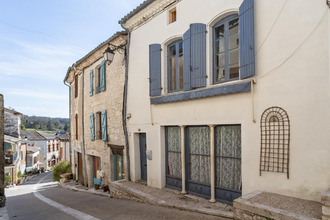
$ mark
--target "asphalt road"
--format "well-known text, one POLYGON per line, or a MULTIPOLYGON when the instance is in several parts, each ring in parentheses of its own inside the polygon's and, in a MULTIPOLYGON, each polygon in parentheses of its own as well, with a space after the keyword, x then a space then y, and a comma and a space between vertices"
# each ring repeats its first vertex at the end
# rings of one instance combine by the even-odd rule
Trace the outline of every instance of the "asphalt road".
POLYGON ((117 199, 81 192, 73 191, 59 187, 57 183, 52 181, 52 172, 47 172, 39 175, 30 180, 27 184, 17 186, 6 190, 7 201, 6 206, 9 218, 15 220, 59 220, 82 219, 132 219, 136 220, 161 219, 200 220, 221 219, 213 216, 167 208, 126 200, 117 199))

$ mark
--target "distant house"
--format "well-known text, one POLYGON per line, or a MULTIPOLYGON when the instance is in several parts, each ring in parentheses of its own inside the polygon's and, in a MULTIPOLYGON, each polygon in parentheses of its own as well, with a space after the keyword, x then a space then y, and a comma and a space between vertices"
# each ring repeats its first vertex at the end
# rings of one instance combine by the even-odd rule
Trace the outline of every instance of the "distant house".
POLYGON ((35 169, 39 170, 40 166, 40 160, 39 162, 40 154, 40 148, 38 147, 32 146, 28 146, 27 148, 26 165, 26 170, 27 172, 31 170, 35 169))
POLYGON ((70 145, 69 141, 70 141, 69 137, 66 133, 64 134, 58 133, 56 136, 58 140, 60 145, 59 158, 60 161, 71 161, 70 158, 70 145))
POLYGON ((60 153, 60 142, 56 134, 52 134, 41 132, 38 133, 43 136, 46 139, 47 143, 47 160, 46 158, 47 163, 46 170, 48 170, 55 165, 59 163, 60 157, 59 159, 60 153))
POLYGON ((40 168, 43 167, 46 169, 47 169, 47 139, 38 132, 39 131, 33 130, 22 130, 22 138, 24 138, 24 142, 26 142, 26 147, 31 149, 35 147, 39 149, 39 156, 40 168))
POLYGON ((76 180, 83 181, 90 186, 97 184, 107 184, 112 181, 119 180, 125 178, 126 170, 124 163, 126 156, 124 146, 125 144, 122 115, 124 86, 125 78, 125 48, 127 40, 127 32, 118 32, 75 63, 68 70, 64 80, 66 83, 70 84, 70 93, 71 149, 72 171, 76 180), (114 58, 112 62, 106 63, 102 55, 109 46, 114 52, 114 58), (100 170, 104 171, 104 177, 99 177, 96 173, 100 170))
POLYGON ((16 111, 10 109, 4 108, 4 137, 5 171, 5 175, 10 175, 12 178, 12 184, 17 184, 17 174, 24 166, 21 167, 21 120, 22 114, 16 111))

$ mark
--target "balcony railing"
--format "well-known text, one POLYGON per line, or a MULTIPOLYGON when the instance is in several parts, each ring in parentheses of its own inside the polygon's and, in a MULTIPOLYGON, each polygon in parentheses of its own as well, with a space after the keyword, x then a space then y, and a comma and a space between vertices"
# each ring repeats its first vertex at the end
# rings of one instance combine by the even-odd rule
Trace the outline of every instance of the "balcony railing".
POLYGON ((14 164, 17 158, 18 154, 19 153, 15 152, 11 154, 5 154, 5 166, 11 165, 14 164))
POLYGON ((8 155, 10 154, 5 154, 5 166, 13 164, 13 160, 14 162, 13 158, 13 154, 8 155))

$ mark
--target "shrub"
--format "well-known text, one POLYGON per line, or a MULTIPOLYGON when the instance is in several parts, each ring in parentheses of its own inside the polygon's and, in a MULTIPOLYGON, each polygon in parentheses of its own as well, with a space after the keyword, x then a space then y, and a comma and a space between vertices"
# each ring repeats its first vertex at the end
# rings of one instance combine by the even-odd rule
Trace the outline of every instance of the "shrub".
POLYGON ((9 185, 12 180, 12 176, 10 175, 5 175, 5 185, 9 185))
POLYGON ((71 170, 70 163, 65 161, 63 161, 53 167, 53 178, 55 181, 59 181, 61 179, 60 175, 66 173, 71 172, 71 170))
POLYGON ((18 171, 18 177, 21 177, 22 175, 21 171, 18 171))

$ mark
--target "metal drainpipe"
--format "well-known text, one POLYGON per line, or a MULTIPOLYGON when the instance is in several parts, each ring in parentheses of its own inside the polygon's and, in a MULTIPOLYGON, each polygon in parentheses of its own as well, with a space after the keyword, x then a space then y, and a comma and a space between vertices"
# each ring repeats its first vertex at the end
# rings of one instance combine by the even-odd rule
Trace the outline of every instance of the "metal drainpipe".
POLYGON ((72 156, 71 147, 71 87, 68 83, 67 85, 65 79, 64 81, 64 85, 68 86, 69 88, 69 121, 70 131, 69 146, 70 161, 71 173, 73 173, 72 170, 72 161, 71 154, 72 156))
POLYGON ((127 29, 121 24, 121 27, 128 32, 126 50, 126 57, 125 76, 124 92, 123 97, 123 106, 122 117, 123 125, 125 140, 126 159, 127 169, 127 180, 130 181, 130 164, 129 147, 128 136, 126 120, 127 108, 127 97, 128 77, 128 73, 129 57, 130 37, 131 35, 129 30, 127 29))
POLYGON ((84 72, 85 68, 83 68, 82 73, 82 91, 81 93, 82 97, 82 149, 83 165, 83 169, 84 175, 83 173, 84 179, 84 185, 87 186, 86 184, 87 180, 87 172, 86 165, 85 148, 85 144, 84 127, 84 72))

